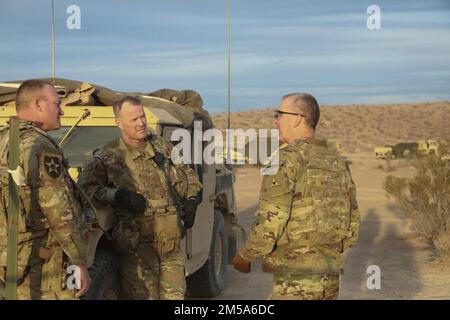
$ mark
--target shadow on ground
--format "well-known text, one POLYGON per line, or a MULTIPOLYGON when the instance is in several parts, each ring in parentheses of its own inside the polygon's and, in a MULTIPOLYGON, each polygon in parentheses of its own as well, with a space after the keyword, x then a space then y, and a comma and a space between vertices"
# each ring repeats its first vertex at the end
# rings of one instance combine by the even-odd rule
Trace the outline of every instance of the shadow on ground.
POLYGON ((341 279, 341 299, 411 299, 422 289, 419 274, 414 255, 414 250, 404 233, 399 231, 398 223, 394 223, 382 224, 379 215, 375 209, 371 207, 363 217, 360 230, 359 242, 355 247, 351 248, 346 256, 345 272, 341 279), (368 289, 367 284, 368 278, 374 273, 368 273, 368 267, 373 265, 379 267, 381 272, 381 289, 368 289))

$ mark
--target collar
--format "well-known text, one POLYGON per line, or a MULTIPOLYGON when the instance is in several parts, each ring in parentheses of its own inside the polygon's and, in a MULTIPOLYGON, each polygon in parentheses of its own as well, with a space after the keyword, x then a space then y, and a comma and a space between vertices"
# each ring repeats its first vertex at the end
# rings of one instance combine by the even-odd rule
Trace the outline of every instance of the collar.
POLYGON ((296 139, 293 144, 304 143, 326 147, 327 145, 326 141, 324 140, 318 139, 314 137, 310 137, 308 138, 296 139))
POLYGON ((149 141, 148 139, 147 139, 144 150, 144 153, 136 148, 129 146, 123 141, 122 137, 120 137, 119 140, 119 148, 124 151, 129 153, 130 154, 132 159, 135 160, 139 158, 143 157, 146 159, 150 159, 154 157, 155 153, 154 147, 152 145, 149 141))
MULTIPOLYGON (((20 129, 33 127, 35 128, 39 128, 36 125, 36 123, 32 121, 19 119, 19 125, 20 129)), ((9 120, 8 123, 9 125, 9 120)))

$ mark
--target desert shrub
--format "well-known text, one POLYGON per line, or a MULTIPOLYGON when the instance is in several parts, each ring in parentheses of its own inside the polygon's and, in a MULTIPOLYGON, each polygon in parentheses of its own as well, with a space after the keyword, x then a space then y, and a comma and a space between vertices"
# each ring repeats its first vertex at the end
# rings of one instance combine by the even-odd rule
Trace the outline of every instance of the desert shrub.
POLYGON ((412 178, 400 178, 389 175, 386 179, 383 186, 389 197, 393 198, 398 204, 401 210, 412 220, 415 230, 426 239, 431 241, 438 255, 444 260, 450 260, 450 161, 444 161, 437 157, 433 156, 419 159, 413 162, 417 174, 412 178))

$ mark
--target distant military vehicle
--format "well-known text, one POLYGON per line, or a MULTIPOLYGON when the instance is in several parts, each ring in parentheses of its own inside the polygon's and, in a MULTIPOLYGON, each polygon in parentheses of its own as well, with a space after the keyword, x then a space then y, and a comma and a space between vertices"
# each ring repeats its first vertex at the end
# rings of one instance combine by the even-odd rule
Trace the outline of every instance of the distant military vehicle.
POLYGON ((439 142, 435 140, 427 140, 423 141, 419 141, 418 144, 418 153, 421 155, 439 155, 439 142))
POLYGON ((417 154, 418 144, 414 142, 410 143, 401 142, 393 146, 392 149, 393 158, 399 159, 402 158, 412 157, 413 155, 417 154))
POLYGON ((413 155, 417 154, 418 144, 413 142, 409 143, 402 142, 392 146, 376 147, 374 148, 375 156, 380 159, 388 159, 386 158, 395 159, 399 159, 413 156, 413 155))
MULTIPOLYGON (((236 252, 236 205, 234 189, 234 173, 223 165, 203 164, 193 166, 203 184, 202 201, 198 207, 194 227, 188 230, 182 246, 185 254, 188 291, 191 296, 217 296, 225 287, 225 275, 227 267, 236 252)), ((60 143, 70 166, 69 172, 75 181, 84 164, 89 159, 95 149, 102 147, 105 143, 119 136, 121 131, 116 127, 112 106, 113 102, 125 94, 95 85, 72 80, 56 79, 55 86, 61 97, 65 115, 61 118, 62 128, 57 131, 50 132, 55 141, 60 143)), ((193 91, 180 91, 163 89, 147 94, 131 93, 139 96, 143 103, 150 131, 170 139, 173 131, 178 128, 186 128, 192 135, 194 120, 203 122, 203 131, 213 126, 211 118, 206 110, 202 108, 203 102, 199 94, 193 91)), ((84 217, 89 226, 88 235, 89 266, 93 282, 85 298, 92 299, 123 298, 114 252, 108 236, 112 221, 112 211, 104 210, 96 210, 94 215, 84 217)), ((0 83, 0 127, 4 126, 9 117, 15 115, 14 97, 16 91, 22 81, 0 83)))
POLYGON ((374 151, 376 158, 381 159, 385 159, 392 158, 393 151, 391 146, 386 146, 384 147, 376 147, 375 146, 374 151))
POLYGON ((429 139, 430 140, 426 140, 415 142, 407 142, 409 143, 402 142, 397 144, 393 146, 377 147, 374 149, 376 158, 386 159, 390 155, 391 159, 397 159, 414 156, 439 155, 439 149, 440 145, 438 141, 429 139))

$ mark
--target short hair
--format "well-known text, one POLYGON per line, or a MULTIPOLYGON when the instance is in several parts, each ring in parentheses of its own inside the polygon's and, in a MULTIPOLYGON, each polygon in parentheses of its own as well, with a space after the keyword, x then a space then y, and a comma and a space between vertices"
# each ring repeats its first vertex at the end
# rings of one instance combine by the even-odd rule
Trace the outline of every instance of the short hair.
POLYGON ((25 109, 29 108, 30 102, 34 99, 38 99, 42 97, 42 89, 48 85, 53 87, 49 81, 37 79, 30 79, 32 80, 27 80, 22 83, 18 89, 16 93, 15 100, 16 111, 18 112, 25 109))
POLYGON ((114 114, 116 118, 118 117, 124 103, 128 103, 132 105, 142 105, 142 103, 140 99, 136 96, 129 96, 127 95, 118 100, 114 103, 113 108, 114 114))
POLYGON ((319 106, 315 97, 307 93, 291 93, 283 96, 282 100, 289 98, 293 99, 292 100, 292 105, 296 108, 299 113, 305 114, 305 123, 311 128, 315 130, 320 118, 320 111, 319 106))

